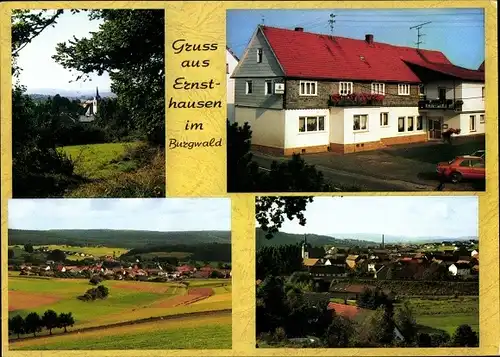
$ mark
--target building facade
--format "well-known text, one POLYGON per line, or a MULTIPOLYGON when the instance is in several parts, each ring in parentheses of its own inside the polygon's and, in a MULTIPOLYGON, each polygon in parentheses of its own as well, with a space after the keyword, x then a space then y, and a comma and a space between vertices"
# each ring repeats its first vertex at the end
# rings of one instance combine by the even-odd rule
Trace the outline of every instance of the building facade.
POLYGON ((231 78, 232 75, 238 63, 238 57, 232 52, 230 48, 226 47, 226 75, 227 81, 226 85, 227 91, 227 119, 230 123, 234 123, 234 114, 235 92, 235 79, 231 78))

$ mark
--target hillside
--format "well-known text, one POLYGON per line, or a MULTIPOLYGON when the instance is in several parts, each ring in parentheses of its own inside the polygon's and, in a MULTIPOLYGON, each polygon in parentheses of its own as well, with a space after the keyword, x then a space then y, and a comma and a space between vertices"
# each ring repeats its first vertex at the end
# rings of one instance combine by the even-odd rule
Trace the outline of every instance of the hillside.
POLYGON ((231 236, 229 231, 196 231, 174 232, 141 231, 125 230, 48 230, 44 231, 38 230, 25 230, 9 229, 8 234, 8 245, 22 245, 28 243, 35 245, 70 245, 74 246, 99 245, 130 249, 149 246, 180 245, 193 245, 211 243, 225 243, 227 244, 231 242, 231 236))
MULTIPOLYGON (((335 246, 347 247, 360 246, 360 247, 373 246, 378 244, 377 242, 364 240, 350 239, 340 239, 325 235, 307 234, 307 242, 314 246, 334 245, 335 246)), ((272 239, 267 239, 264 232, 260 228, 256 228, 256 248, 258 249, 264 246, 276 246, 283 245, 302 243, 304 239, 304 234, 294 234, 282 232, 278 232, 272 239)))
MULTIPOLYGON (((460 237, 431 236, 417 236, 413 237, 409 236, 402 236, 384 234, 385 243, 416 243, 420 244, 425 243, 436 243, 445 242, 473 240, 477 240, 478 238, 474 236, 460 237)), ((347 239, 355 237, 364 240, 377 242, 381 242, 382 234, 374 233, 333 233, 327 235, 330 236, 341 239, 347 239)))

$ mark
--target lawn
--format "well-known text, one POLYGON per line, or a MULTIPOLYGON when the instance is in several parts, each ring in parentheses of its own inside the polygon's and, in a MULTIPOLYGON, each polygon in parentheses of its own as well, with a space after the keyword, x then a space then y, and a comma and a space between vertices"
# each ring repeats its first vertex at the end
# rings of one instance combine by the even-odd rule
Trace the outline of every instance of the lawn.
POLYGON ((106 280, 101 283, 108 287, 110 294, 106 299, 89 302, 80 301, 76 298, 92 287, 86 279, 59 279, 55 278, 41 279, 26 277, 17 277, 9 274, 9 294, 13 299, 10 304, 9 317, 17 315, 25 316, 32 311, 42 314, 48 309, 52 309, 58 313, 65 312, 72 312, 75 319, 75 328, 92 327, 153 317, 172 315, 195 312, 231 309, 232 304, 230 280, 212 279, 214 280, 189 281, 189 287, 198 286, 213 287, 215 295, 196 303, 172 307, 160 307, 159 304, 186 294, 187 290, 184 285, 173 282, 162 283, 148 282, 106 280), (228 285, 224 287, 220 286, 223 282, 228 285))
POLYGON ((22 341, 10 345, 10 349, 21 350, 94 350, 117 349, 123 350, 128 349, 230 349, 232 345, 231 313, 221 313, 217 315, 190 317, 137 324, 132 326, 123 326, 79 333, 80 334, 60 335, 53 337, 22 341))
POLYGON ((451 336, 459 325, 466 324, 470 325, 473 330, 479 331, 479 298, 475 297, 465 297, 463 298, 454 298, 434 300, 418 299, 410 299, 409 302, 415 318, 418 324, 422 326, 422 330, 431 329, 439 329, 448 332, 451 336))
POLYGON ((136 147, 141 143, 137 142, 129 142, 127 143, 110 143, 83 145, 67 146, 60 148, 60 151, 66 153, 75 162, 75 173, 90 179, 101 179, 106 178, 120 172, 126 172, 134 170, 138 167, 133 161, 120 161, 128 148, 136 147))

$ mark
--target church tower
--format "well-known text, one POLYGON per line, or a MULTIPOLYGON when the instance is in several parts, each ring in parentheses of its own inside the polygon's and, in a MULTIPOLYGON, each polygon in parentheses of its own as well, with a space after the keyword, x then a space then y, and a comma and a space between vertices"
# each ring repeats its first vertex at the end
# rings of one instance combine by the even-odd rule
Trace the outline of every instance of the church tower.
POLYGON ((96 89, 96 94, 93 99, 92 104, 93 109, 92 112, 94 115, 97 114, 98 106, 98 102, 100 99, 98 88, 97 86, 96 89))
POLYGON ((309 244, 307 242, 307 236, 305 233, 304 238, 304 240, 302 246, 302 258, 304 259, 308 259, 309 257, 309 244))

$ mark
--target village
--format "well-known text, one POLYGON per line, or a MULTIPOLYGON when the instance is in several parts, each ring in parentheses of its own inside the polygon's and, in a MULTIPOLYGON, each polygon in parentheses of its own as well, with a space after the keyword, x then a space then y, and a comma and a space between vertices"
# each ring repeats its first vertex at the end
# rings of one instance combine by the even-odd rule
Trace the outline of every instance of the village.
MULTIPOLYGON (((145 259, 143 261, 126 259, 110 255, 96 256, 87 253, 59 250, 59 252, 67 256, 73 256, 82 259, 74 261, 63 259, 58 261, 48 260, 41 264, 23 263, 19 265, 9 264, 8 271, 20 271, 19 275, 24 276, 28 275, 63 278, 88 278, 97 275, 109 280, 122 280, 155 281, 159 282, 168 281, 177 281, 187 279, 197 279, 219 278, 226 279, 231 277, 230 265, 223 263, 218 263, 218 267, 214 267, 209 264, 201 264, 197 262, 180 262, 176 259, 170 259, 166 262, 156 262, 145 259)), ((36 247, 32 253, 43 253, 49 255, 55 251, 45 247, 36 247)))

